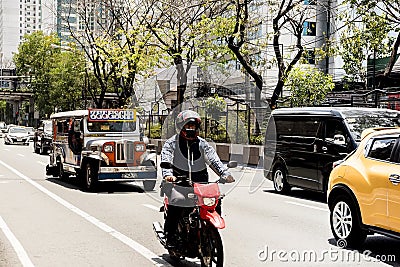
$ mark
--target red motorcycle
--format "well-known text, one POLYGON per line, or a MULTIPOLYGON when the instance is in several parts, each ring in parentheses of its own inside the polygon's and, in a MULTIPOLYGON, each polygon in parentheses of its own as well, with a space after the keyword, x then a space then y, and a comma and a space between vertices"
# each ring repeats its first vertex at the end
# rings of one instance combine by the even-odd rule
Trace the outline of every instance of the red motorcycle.
MULTIPOLYGON (((200 183, 191 183, 190 178, 184 177, 177 177, 179 182, 174 182, 173 186, 176 187, 182 185, 186 188, 185 195, 186 208, 183 209, 182 215, 179 219, 176 233, 177 239, 177 246, 171 249, 166 246, 166 240, 163 228, 159 222, 153 222, 153 228, 159 241, 168 251, 171 259, 176 260, 184 259, 185 257, 192 258, 199 258, 201 262, 201 266, 205 266, 209 267, 213 266, 222 267, 224 258, 222 239, 218 230, 225 228, 225 221, 216 210, 217 205, 219 201, 223 196, 220 192, 218 182, 224 183, 223 178, 217 182, 204 184, 200 183)), ((168 212, 169 197, 164 193, 164 205, 163 210, 165 219, 168 212)), ((237 166, 237 162, 228 162, 228 168, 233 168, 237 166)), ((161 163, 161 168, 170 168, 170 163, 161 163)))

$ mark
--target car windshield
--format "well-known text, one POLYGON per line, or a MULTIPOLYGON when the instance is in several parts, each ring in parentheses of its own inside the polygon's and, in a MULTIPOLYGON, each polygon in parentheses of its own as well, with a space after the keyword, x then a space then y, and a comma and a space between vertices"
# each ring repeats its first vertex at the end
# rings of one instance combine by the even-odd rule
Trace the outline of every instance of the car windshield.
POLYGON ((356 111, 355 110, 343 112, 345 114, 347 123, 348 123, 350 130, 356 142, 361 142, 361 135, 362 131, 368 128, 381 127, 396 127, 400 126, 400 112, 392 111, 370 111, 366 112, 365 110, 356 111))
POLYGON ((9 132, 12 133, 27 133, 28 130, 25 128, 10 128, 9 132))
POLYGON ((136 130, 136 122, 117 122, 107 121, 103 121, 101 122, 88 122, 88 130, 91 132, 132 132, 136 130))

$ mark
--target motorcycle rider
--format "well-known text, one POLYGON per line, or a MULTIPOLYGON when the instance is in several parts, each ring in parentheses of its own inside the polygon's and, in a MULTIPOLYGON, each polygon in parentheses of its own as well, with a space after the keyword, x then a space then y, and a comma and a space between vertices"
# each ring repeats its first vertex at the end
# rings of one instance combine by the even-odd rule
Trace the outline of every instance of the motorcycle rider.
MULTIPOLYGON (((172 169, 162 168, 162 174, 164 181, 168 182, 173 182, 177 180, 176 176, 183 176, 187 177, 191 176, 191 181, 206 183, 208 182, 208 174, 206 164, 227 183, 233 183, 235 180, 230 173, 220 160, 216 152, 210 144, 204 139, 198 136, 200 131, 201 119, 198 113, 190 110, 184 110, 178 114, 175 124, 177 134, 168 139, 163 146, 161 153, 161 162, 166 162, 172 164, 172 169)), ((168 248, 172 248, 176 246, 176 239, 175 234, 179 219, 185 208, 177 203, 182 201, 185 196, 170 186, 164 186, 162 190, 170 196, 173 194, 176 199, 171 199, 168 208, 167 216, 165 219, 164 230, 166 238, 166 243, 168 248)), ((172 185, 169 183, 165 183, 164 185, 172 185)))

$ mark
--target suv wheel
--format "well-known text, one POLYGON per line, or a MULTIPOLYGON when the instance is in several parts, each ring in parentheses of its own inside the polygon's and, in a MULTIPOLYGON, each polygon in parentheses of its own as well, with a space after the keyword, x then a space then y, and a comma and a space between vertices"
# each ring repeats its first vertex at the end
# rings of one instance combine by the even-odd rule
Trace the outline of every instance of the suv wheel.
POLYGON ((347 196, 338 196, 333 203, 333 207, 330 214, 330 223, 332 232, 335 238, 338 242, 342 240, 346 241, 339 246, 359 247, 364 241, 367 235, 366 231, 361 228, 361 220, 358 213, 356 208, 352 200, 347 196))
POLYGON ((288 192, 290 189, 290 187, 288 183, 287 184, 286 173, 283 167, 279 166, 278 166, 274 169, 273 174, 273 182, 275 191, 282 193, 288 192))

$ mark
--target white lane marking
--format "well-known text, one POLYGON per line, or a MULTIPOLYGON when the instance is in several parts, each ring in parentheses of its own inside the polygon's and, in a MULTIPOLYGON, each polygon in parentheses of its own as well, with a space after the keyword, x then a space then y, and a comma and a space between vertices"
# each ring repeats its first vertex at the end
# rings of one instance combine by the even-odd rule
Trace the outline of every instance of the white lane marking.
POLYGON ((76 207, 70 203, 45 188, 39 184, 35 182, 30 178, 24 175, 17 170, 8 165, 0 160, 0 164, 4 166, 21 178, 23 179, 59 203, 68 209, 90 222, 105 232, 109 234, 122 242, 127 245, 150 261, 156 266, 172 266, 162 258, 157 255, 142 245, 126 236, 92 216, 76 207))
POLYGON ((25 157, 25 155, 21 154, 16 154, 22 157, 25 157))
POLYGON ((21 244, 9 228, 1 216, 0 217, 0 228, 3 232, 10 242, 22 264, 24 267, 33 266, 34 266, 32 262, 21 244))
POLYGON ((318 207, 304 204, 298 203, 299 202, 286 201, 286 203, 287 203, 299 206, 310 208, 323 211, 329 211, 329 209, 325 208, 318 207))
POLYGON ((160 210, 161 209, 153 205, 147 204, 141 204, 144 206, 151 209, 156 211, 159 212, 160 210))
POLYGON ((4 148, 5 151, 10 151, 10 149, 4 148))
POLYGON ((42 161, 38 161, 36 162, 44 166, 47 166, 47 163, 41 162, 42 161))

